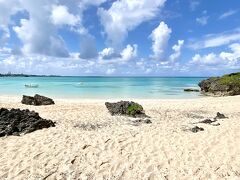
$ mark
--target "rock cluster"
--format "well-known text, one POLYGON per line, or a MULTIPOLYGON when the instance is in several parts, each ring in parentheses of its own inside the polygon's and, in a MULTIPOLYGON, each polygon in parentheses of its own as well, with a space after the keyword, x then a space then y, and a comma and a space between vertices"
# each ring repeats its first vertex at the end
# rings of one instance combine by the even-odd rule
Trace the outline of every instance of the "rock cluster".
POLYGON ((212 77, 202 81, 199 84, 200 89, 201 87, 201 92, 206 95, 217 96, 227 96, 240 95, 240 73, 234 73, 226 75, 225 75, 221 77, 212 77))
POLYGON ((50 98, 36 94, 36 95, 32 97, 33 96, 29 96, 23 95, 22 99, 21 103, 22 101, 22 104, 31 105, 37 106, 44 105, 50 105, 55 104, 53 100, 50 98))
POLYGON ((9 110, 1 107, 0 112, 0 137, 8 135, 17 135, 29 133, 34 131, 37 130, 45 128, 54 127, 55 123, 50 120, 48 120, 41 118, 37 112, 27 110, 13 109, 9 110))
MULTIPOLYGON (((224 119, 229 118, 225 116, 225 115, 218 112, 217 113, 216 117, 213 118, 213 120, 209 119, 205 119, 196 123, 196 124, 201 123, 208 124, 214 126, 218 126, 221 124, 219 123, 215 123, 220 119, 224 119)), ((195 127, 188 129, 194 133, 201 131, 204 131, 204 128, 196 126, 193 126, 195 127)))

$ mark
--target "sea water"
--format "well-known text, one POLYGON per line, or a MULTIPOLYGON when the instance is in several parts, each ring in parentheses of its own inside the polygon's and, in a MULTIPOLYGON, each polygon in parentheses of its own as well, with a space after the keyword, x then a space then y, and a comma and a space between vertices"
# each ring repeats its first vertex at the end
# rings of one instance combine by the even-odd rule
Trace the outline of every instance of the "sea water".
POLYGON ((170 98, 168 99, 185 98, 196 98, 201 97, 200 93, 196 92, 183 92, 184 88, 199 88, 197 83, 206 78, 194 77, 0 77, 0 95, 13 95, 22 96, 23 94, 28 95, 33 95, 37 93, 43 95, 58 98, 95 98, 99 99, 112 98, 132 98, 153 99, 170 98), (38 88, 33 88, 25 87, 25 85, 32 85, 30 84, 38 85, 38 88))

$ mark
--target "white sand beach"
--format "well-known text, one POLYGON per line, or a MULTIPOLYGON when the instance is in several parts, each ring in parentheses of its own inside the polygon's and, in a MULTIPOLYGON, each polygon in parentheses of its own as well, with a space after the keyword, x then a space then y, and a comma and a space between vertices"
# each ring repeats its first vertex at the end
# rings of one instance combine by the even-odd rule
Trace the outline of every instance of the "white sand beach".
POLYGON ((20 104, 21 97, 0 96, 0 107, 11 108, 31 109, 39 113, 41 117, 55 121, 56 127, 36 131, 19 137, 11 136, 0 138, 0 179, 21 180, 49 179, 70 180, 78 179, 82 180, 121 179, 126 180, 141 179, 145 180, 178 179, 240 179, 240 96, 215 98, 211 97, 183 100, 133 100, 143 105, 147 115, 151 116, 152 124, 141 124, 137 126, 131 123, 130 118, 110 115, 104 104, 105 100, 85 100, 81 99, 71 100, 55 100, 56 105, 35 107, 20 104), (224 113, 229 119, 218 120, 219 126, 214 126, 207 124, 193 124, 204 119, 215 117, 217 112, 224 113), (195 126, 204 127, 204 131, 195 133, 183 130, 195 126))

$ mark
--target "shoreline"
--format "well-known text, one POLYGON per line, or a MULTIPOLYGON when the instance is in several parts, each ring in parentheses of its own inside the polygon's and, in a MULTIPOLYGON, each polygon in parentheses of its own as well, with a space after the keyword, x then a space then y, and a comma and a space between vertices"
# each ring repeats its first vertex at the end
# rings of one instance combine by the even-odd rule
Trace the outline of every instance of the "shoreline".
MULTIPOLYGON (((117 101, 134 101, 147 102, 151 101, 153 102, 157 102, 161 101, 166 102, 173 101, 171 102, 178 101, 176 102, 183 101, 199 101, 204 100, 219 99, 231 99, 240 98, 240 95, 232 96, 220 96, 222 97, 216 96, 207 96, 203 95, 196 98, 103 98, 80 98, 82 97, 74 98, 75 97, 69 98, 65 97, 59 98, 58 97, 56 98, 49 96, 45 96, 47 97, 52 98, 54 101, 59 102, 69 101, 70 103, 73 102, 101 102, 112 101, 110 102, 117 101)), ((0 95, 0 99, 9 99, 21 102, 22 96, 14 95, 0 95)), ((43 94, 39 94, 41 95, 43 94)), ((44 96, 46 95, 43 95, 44 96)))

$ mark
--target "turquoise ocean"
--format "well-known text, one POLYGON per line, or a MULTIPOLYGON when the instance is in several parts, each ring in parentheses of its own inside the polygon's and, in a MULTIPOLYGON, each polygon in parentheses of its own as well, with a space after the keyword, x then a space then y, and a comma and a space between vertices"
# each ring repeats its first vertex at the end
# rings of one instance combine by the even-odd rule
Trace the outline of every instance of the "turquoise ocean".
POLYGON ((194 77, 0 77, 0 95, 13 95, 22 96, 23 94, 28 95, 33 95, 37 93, 42 95, 49 96, 55 98, 94 98, 98 99, 125 98, 156 99, 167 99, 190 98, 196 98, 201 97, 200 93, 196 92, 184 92, 183 89, 186 88, 199 88, 198 84, 201 80, 206 78, 194 77), (33 88, 25 87, 25 84, 30 85, 30 84, 39 86, 37 88, 33 88))

